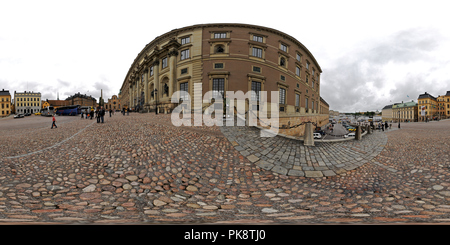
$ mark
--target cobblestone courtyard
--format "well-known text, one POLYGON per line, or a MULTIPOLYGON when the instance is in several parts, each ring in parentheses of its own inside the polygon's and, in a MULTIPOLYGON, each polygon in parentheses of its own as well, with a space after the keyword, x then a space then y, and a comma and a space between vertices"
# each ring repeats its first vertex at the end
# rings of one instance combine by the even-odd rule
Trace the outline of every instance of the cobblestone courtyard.
POLYGON ((16 120, 32 120, 37 118, 14 119, 10 118, 0 120, 0 131, 2 138, 0 156, 0 223, 87 223, 102 224, 215 223, 225 224, 256 223, 275 224, 412 223, 450 223, 450 159, 449 154, 450 120, 425 123, 403 123, 400 129, 377 132, 364 136, 362 140, 331 143, 316 142, 316 147, 304 147, 301 142, 281 137, 259 138, 257 129, 245 127, 176 127, 171 124, 170 115, 140 114, 133 113, 128 116, 116 115, 105 118, 105 124, 76 117, 59 124, 57 129, 50 129, 51 117, 48 124, 27 128, 7 126, 17 124, 16 120))

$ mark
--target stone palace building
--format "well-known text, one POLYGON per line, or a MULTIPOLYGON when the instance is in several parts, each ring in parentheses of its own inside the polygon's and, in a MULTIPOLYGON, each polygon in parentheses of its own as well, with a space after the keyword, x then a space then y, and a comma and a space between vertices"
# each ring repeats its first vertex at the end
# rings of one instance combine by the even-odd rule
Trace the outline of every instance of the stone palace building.
MULTIPOLYGON (((280 31, 266 27, 246 24, 227 24, 200 24, 172 30, 157 37, 146 45, 131 64, 123 82, 119 95, 121 105, 126 108, 147 112, 169 113, 180 104, 171 102, 172 94, 177 91, 186 91, 190 96, 192 106, 194 102, 194 90, 200 89, 202 99, 209 90, 214 95, 225 96, 225 91, 241 91, 245 93, 252 91, 256 93, 251 99, 256 101, 256 110, 260 110, 259 104, 261 91, 267 91, 267 104, 262 106, 270 111, 269 104, 276 103, 279 110, 280 126, 287 129, 291 125, 295 125, 307 121, 313 122, 319 127, 328 123, 329 111, 329 105, 320 97, 321 75, 322 71, 319 64, 312 54, 303 44, 293 37, 280 31), (276 91, 279 97, 277 101, 271 101, 271 91, 276 91)), ((297 127, 281 132, 290 135, 302 135, 303 127, 297 127)), ((210 104, 203 102, 201 107, 203 112, 210 104)), ((245 111, 249 110, 249 101, 245 100, 245 111)), ((189 98, 180 98, 184 100, 189 98)))

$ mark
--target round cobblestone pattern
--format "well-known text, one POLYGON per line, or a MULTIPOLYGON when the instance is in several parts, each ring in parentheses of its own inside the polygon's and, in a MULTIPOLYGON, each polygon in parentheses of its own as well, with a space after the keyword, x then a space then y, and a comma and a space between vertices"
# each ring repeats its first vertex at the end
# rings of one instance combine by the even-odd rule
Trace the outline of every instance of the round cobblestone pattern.
POLYGON ((321 177, 326 176, 326 177, 344 173, 357 168, 368 162, 378 155, 383 149, 387 142, 387 136, 384 134, 369 134, 364 136, 362 140, 355 140, 339 142, 322 142, 319 140, 315 140, 315 146, 304 146, 302 141, 279 136, 271 137, 261 137, 261 131, 254 127, 221 127, 221 130, 235 148, 237 150, 251 162, 264 169, 272 171, 279 174, 291 176, 321 177))
POLYGON ((105 118, 105 124, 98 124, 90 120, 80 119, 65 122, 56 128, 8 129, 8 118, 1 121, 0 133, 8 136, 1 142, 0 171, 0 223, 65 224, 69 223, 118 224, 128 223, 151 224, 164 223, 277 224, 410 223, 448 223, 450 219, 449 143, 450 135, 450 119, 438 122, 402 124, 399 130, 375 132, 358 142, 350 141, 333 144, 316 142, 316 147, 302 147, 301 143, 281 137, 271 138, 252 137, 258 133, 256 129, 241 127, 222 128, 201 126, 191 127, 176 127, 171 124, 170 115, 139 114, 131 113, 128 117, 120 114, 105 118), (307 171, 322 172, 322 177, 307 177, 307 171), (288 172, 276 173, 275 166, 284 167, 288 172), (274 164, 269 171, 262 163, 274 164), (325 167, 336 174, 325 174, 325 167), (341 168, 346 172, 338 173, 341 168))

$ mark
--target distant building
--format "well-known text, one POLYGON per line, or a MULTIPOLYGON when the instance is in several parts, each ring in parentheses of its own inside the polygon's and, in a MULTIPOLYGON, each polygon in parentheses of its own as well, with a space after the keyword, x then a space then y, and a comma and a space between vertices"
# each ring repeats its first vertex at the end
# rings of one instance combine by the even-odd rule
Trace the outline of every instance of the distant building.
POLYGON ((34 114, 32 113, 40 112, 41 106, 41 92, 25 91, 22 93, 17 93, 15 90, 14 94, 14 98, 15 108, 16 113, 29 113, 34 114))
POLYGON ((332 116, 339 116, 339 111, 329 110, 329 115, 332 116))
POLYGON ((0 90, 0 100, 1 106, 0 108, 1 112, 0 117, 5 117, 10 115, 11 113, 11 96, 9 92, 9 90, 5 90, 3 88, 1 92, 0 90))
POLYGON ((445 95, 439 96, 438 95, 437 101, 438 105, 438 109, 439 119, 441 119, 450 118, 450 91, 447 91, 445 95))
POLYGON ((68 103, 68 105, 77 105, 84 106, 97 107, 97 102, 95 98, 89 95, 84 94, 80 94, 78 91, 78 93, 68 97, 65 101, 69 102, 68 103))
POLYGON ((382 121, 392 121, 393 119, 393 113, 392 109, 393 105, 392 104, 390 105, 385 106, 382 110, 382 121))
POLYGON ((119 99, 117 95, 113 95, 108 101, 109 102, 105 103, 105 110, 109 110, 112 109, 114 111, 118 110, 119 112, 122 109, 120 100, 119 99))
POLYGON ((418 100, 419 121, 425 121, 428 117, 428 120, 433 119, 433 118, 438 116, 438 103, 436 97, 432 96, 426 92, 423 94, 419 95, 418 100))
POLYGON ((417 103, 413 101, 410 102, 395 104, 392 106, 393 120, 397 122, 399 121, 402 122, 414 122, 418 121, 418 103, 417 103))
POLYGON ((59 107, 71 105, 71 101, 65 100, 48 100, 48 99, 44 102, 43 103, 43 108, 45 108, 47 106, 53 106, 55 109, 59 107))

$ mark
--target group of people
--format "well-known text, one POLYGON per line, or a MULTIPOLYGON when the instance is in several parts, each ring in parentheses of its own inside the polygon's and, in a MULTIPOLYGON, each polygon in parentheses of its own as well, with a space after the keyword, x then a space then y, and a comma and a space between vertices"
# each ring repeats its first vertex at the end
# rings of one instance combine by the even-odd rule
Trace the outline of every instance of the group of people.
POLYGON ((380 130, 384 131, 384 129, 388 130, 386 129, 391 128, 392 124, 392 123, 388 125, 388 124, 387 120, 385 123, 381 122, 378 124, 378 129, 382 129, 380 130))
MULTIPOLYGON (((82 110, 81 113, 81 119, 86 119, 90 118, 91 120, 95 117, 97 119, 97 123, 104 123, 104 117, 106 113, 106 111, 102 106, 95 108, 95 111, 92 107, 89 112, 86 108, 86 110, 82 110)), ((53 127, 57 128, 56 123, 56 119, 54 113, 52 119, 52 124, 51 129, 53 129, 53 127)), ((126 112, 129 116, 129 110, 125 109, 122 109, 122 113, 124 116, 126 112)), ((109 116, 111 117, 114 112, 114 111, 110 109, 109 112, 109 116)))
MULTIPOLYGON (((88 119, 89 116, 92 121, 93 118, 95 113, 95 118, 97 119, 97 123, 104 123, 104 117, 106 113, 106 110, 102 107, 104 106, 99 106, 101 107, 97 107, 96 110, 92 109, 88 112, 87 110, 81 112, 81 116, 82 120, 84 118, 88 119)), ((111 115, 111 109, 110 111, 110 117, 111 115)))

